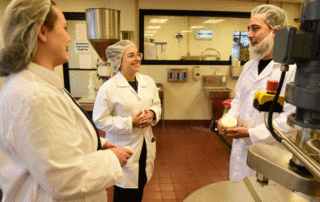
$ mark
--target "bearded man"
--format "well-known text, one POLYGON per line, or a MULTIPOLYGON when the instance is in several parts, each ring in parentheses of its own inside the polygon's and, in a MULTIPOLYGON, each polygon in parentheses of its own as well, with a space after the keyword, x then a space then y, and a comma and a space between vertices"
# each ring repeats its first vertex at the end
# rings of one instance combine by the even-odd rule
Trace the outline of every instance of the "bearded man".
MULTIPOLYGON (((264 124, 264 112, 260 112, 253 107, 254 95, 256 91, 266 91, 267 80, 280 80, 281 72, 281 64, 277 63, 273 61, 273 46, 275 34, 278 28, 287 25, 287 13, 282 9, 272 5, 264 4, 253 9, 251 15, 248 28, 248 37, 250 41, 250 46, 249 51, 251 60, 246 63, 240 76, 235 89, 235 97, 232 101, 230 111, 223 116, 232 116, 238 119, 238 124, 236 128, 231 128, 224 130, 221 124, 221 118, 218 123, 218 129, 220 134, 233 138, 229 170, 229 180, 241 180, 247 176, 255 175, 255 171, 250 169, 246 163, 248 150, 251 145, 259 143, 277 145, 281 146, 273 137, 264 124)), ((295 130, 287 125, 287 116, 295 111, 295 106, 285 102, 283 109, 283 113, 273 115, 273 124, 291 139, 295 138, 295 130)), ((280 94, 285 95, 285 87, 288 82, 293 82, 297 65, 291 65, 286 75, 283 87, 280 94)))

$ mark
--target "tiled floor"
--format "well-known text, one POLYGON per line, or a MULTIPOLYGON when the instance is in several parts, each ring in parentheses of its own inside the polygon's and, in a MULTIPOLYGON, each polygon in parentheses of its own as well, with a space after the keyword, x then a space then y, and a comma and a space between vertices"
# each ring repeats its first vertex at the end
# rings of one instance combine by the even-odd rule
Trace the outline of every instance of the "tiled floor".
MULTIPOLYGON (((143 202, 181 202, 189 195, 196 190, 202 187, 216 182, 228 180, 228 170, 230 151, 216 134, 203 127, 189 125, 174 125, 166 126, 163 131, 161 124, 153 128, 154 134, 157 139, 157 154, 155 162, 155 171, 150 181, 147 183, 145 188, 143 202)), ((108 189, 108 201, 113 202, 113 186, 108 189)))
MULTIPOLYGON (((181 202, 189 195, 196 190, 202 187, 216 182, 228 180, 228 171, 230 151, 216 134, 203 127, 188 125, 174 125, 166 126, 163 133, 161 124, 153 128, 154 134, 157 139, 157 154, 155 162, 155 171, 151 179, 145 186, 143 202, 181 202)), ((108 191, 109 202, 113 202, 113 187, 107 189, 108 191)))

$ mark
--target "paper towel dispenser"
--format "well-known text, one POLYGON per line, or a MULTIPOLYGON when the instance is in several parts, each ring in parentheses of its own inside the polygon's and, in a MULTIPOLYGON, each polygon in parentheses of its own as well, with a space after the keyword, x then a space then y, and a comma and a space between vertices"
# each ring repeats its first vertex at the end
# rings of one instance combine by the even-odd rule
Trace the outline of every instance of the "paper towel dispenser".
POLYGON ((201 78, 201 71, 200 66, 194 66, 193 69, 193 78, 195 81, 199 81, 201 78))

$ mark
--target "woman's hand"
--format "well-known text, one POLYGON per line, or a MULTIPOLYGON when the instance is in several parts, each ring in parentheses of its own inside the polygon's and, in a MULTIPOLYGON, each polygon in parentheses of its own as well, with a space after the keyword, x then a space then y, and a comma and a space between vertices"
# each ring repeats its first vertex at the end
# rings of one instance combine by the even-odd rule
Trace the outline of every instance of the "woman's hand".
POLYGON ((120 164, 121 164, 121 168, 122 167, 126 165, 128 160, 133 154, 134 153, 130 150, 125 148, 121 148, 117 147, 118 148, 111 148, 110 150, 114 152, 114 153, 118 159, 120 164))
POLYGON ((143 113, 143 111, 141 110, 137 113, 132 115, 132 121, 133 127, 140 127, 140 123, 142 118, 141 116, 143 113))
POLYGON ((133 127, 146 128, 144 127, 150 126, 153 120, 154 114, 152 111, 145 109, 146 110, 142 110, 132 116, 133 127))
POLYGON ((113 143, 109 141, 105 141, 105 142, 102 147, 102 151, 103 150, 114 148, 117 148, 118 146, 113 143))
POLYGON ((154 117, 154 113, 152 111, 145 109, 144 111, 144 115, 140 116, 142 119, 140 123, 140 128, 144 128, 150 125, 151 125, 152 122, 154 117))

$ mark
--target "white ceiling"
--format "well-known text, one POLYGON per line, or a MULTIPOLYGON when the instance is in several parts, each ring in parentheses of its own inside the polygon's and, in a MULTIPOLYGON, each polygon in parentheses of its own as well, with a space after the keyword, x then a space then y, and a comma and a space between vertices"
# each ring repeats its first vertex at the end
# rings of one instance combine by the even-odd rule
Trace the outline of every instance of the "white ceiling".
POLYGON ((263 2, 268 3, 266 2, 273 3, 271 2, 278 3, 301 3, 304 1, 302 0, 235 0, 238 1, 242 1, 257 2, 263 2))

